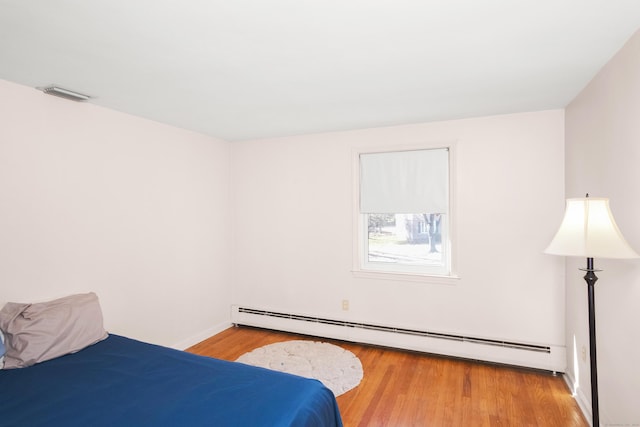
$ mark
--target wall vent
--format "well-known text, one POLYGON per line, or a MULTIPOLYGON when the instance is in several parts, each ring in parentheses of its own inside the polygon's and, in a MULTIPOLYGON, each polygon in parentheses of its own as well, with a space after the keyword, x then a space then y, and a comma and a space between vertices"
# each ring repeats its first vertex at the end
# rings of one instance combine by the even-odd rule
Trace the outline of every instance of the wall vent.
MULTIPOLYGON (((394 327, 372 324, 339 320, 317 317, 255 309, 243 307, 237 307, 238 313, 275 318, 294 320, 313 323, 377 331, 431 338, 469 343, 481 344, 505 348, 523 350, 541 353, 551 353, 551 347, 542 345, 535 345, 531 344, 481 338, 452 334, 427 331, 394 327)), ((236 324, 244 324, 240 319, 236 324)))
POLYGON ((40 87, 36 88, 46 94, 51 95, 70 100, 80 102, 87 101, 92 98, 87 95, 83 94, 67 89, 62 88, 54 85, 52 85, 45 87, 40 87))

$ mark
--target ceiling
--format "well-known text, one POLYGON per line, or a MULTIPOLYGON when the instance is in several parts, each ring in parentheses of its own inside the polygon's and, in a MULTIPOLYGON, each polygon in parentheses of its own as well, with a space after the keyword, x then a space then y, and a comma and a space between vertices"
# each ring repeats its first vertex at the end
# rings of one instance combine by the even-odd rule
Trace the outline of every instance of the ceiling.
POLYGON ((53 84, 93 96, 91 103, 231 141, 432 121, 485 115, 564 108, 640 27, 640 0, 627 0, 133 0, 0 0, 0 78, 35 88, 53 84))

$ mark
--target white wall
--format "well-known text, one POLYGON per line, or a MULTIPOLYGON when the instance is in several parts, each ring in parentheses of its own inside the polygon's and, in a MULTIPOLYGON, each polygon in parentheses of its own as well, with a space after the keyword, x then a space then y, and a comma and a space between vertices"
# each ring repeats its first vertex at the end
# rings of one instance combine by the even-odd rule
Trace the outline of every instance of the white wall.
POLYGON ((334 318, 523 342, 564 346, 564 260, 542 254, 559 224, 564 206, 563 175, 564 111, 549 111, 424 124, 232 143, 233 216, 236 222, 233 253, 234 273, 233 303, 244 306, 326 316, 334 318), (352 150, 357 147, 401 146, 457 140, 457 269, 460 279, 454 285, 358 278, 352 275, 352 150), (342 299, 350 300, 350 311, 342 311, 342 299))
POLYGON ((93 106, 49 97, 33 89, 0 80, 0 301, 37 301, 77 292, 96 291, 101 299, 108 330, 166 345, 186 346, 228 325, 230 303, 338 318, 536 344, 564 346, 564 262, 541 252, 551 238, 563 211, 563 153, 564 115, 562 110, 234 143, 230 143, 93 106), (453 285, 359 278, 352 275, 352 160, 354 148, 409 145, 456 140, 457 272, 460 277, 453 285), (350 311, 342 311, 342 299, 350 300, 350 311))
MULTIPOLYGON (((631 246, 640 252, 640 201, 638 187, 640 175, 640 31, 630 40, 566 109, 566 197, 583 197, 586 192, 593 196, 610 198, 610 205, 619 227, 631 246)), ((640 261, 595 259, 596 268, 602 268, 596 288, 596 309, 600 419, 603 425, 640 425, 640 407, 637 402, 640 395, 640 336, 637 331, 640 323, 640 261)), ((568 373, 578 389, 578 397, 583 406, 591 407, 589 360, 583 361, 580 355, 582 346, 589 348, 586 285, 578 268, 585 267, 583 259, 568 259, 566 271, 568 352, 577 357, 570 357, 568 373)))
POLYGON ((34 89, 0 80, 0 303, 11 301, 27 302, 59 297, 70 293, 94 291, 100 296, 106 326, 110 331, 165 345, 184 346, 210 335, 229 323, 230 288, 229 143, 83 103, 76 103, 45 95, 34 89))

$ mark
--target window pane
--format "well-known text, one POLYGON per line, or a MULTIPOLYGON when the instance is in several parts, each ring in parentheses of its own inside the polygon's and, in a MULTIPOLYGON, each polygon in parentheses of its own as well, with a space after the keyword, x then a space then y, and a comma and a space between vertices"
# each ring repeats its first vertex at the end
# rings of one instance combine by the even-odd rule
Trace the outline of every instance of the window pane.
POLYGON ((365 259, 370 263, 374 263, 413 266, 433 267, 440 269, 446 265, 446 249, 443 245, 443 226, 444 214, 367 214, 368 231, 367 246, 365 259))

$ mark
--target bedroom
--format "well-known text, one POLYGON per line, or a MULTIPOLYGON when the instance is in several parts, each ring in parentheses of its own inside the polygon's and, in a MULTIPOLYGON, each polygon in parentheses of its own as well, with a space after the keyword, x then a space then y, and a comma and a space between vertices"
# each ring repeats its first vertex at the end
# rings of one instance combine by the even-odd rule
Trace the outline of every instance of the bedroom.
MULTIPOLYGON (((1 302, 41 300, 78 292, 96 291, 101 299, 107 330, 182 349, 231 325, 231 304, 326 317, 552 345, 566 350, 566 372, 572 383, 589 384, 588 366, 580 357, 581 348, 587 344, 586 305, 579 260, 557 258, 542 254, 561 220, 565 197, 582 196, 584 192, 610 198, 620 228, 634 248, 640 248, 639 203, 634 201, 638 154, 637 129, 640 45, 637 20, 630 20, 628 31, 563 105, 457 119, 389 121, 380 125, 294 136, 249 137, 233 142, 116 111, 118 101, 101 92, 89 103, 74 103, 41 94, 34 86, 67 83, 66 66, 88 66, 50 58, 47 80, 27 84, 31 74, 13 75, 21 58, 7 41, 10 24, 2 25, 0 81, 0 178, 1 302), (392 144, 405 145, 457 140, 457 273, 460 278, 449 284, 370 279, 353 276, 352 150, 392 144), (489 221, 500 225, 490 241, 480 231, 489 221), (99 102, 112 102, 113 108, 102 108, 99 102), (342 300, 349 300, 349 310, 342 310, 342 300)), ((640 319, 636 309, 640 288, 637 262, 598 260, 602 273, 598 308, 602 419, 611 422, 640 423, 634 396, 640 395, 636 365, 640 350, 632 328, 640 319)), ((142 66, 126 70, 144 87, 147 72, 142 66)), ((90 78, 76 70, 79 79, 69 88, 80 90, 90 86, 90 78)), ((170 103, 159 86, 147 102, 170 103)), ((589 407, 588 390, 578 389, 577 399, 589 407)), ((256 121, 275 121, 276 117, 256 117, 256 121)), ((337 115, 350 108, 335 106, 337 115)))

